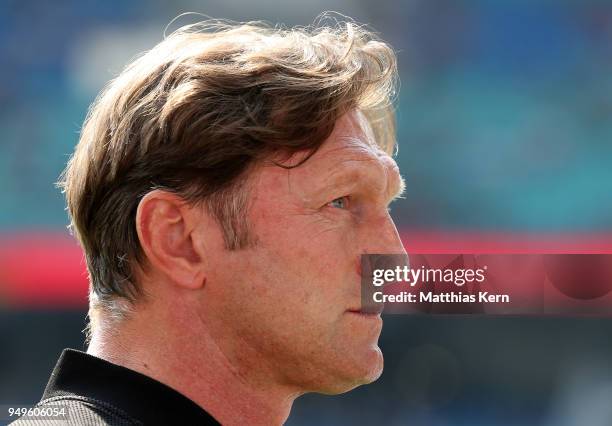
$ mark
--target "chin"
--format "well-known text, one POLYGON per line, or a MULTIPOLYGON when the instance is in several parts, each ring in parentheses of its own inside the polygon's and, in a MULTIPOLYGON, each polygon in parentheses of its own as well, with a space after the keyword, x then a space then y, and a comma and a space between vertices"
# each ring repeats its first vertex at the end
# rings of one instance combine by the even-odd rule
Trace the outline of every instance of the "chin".
POLYGON ((374 382, 382 375, 384 363, 382 352, 378 346, 368 349, 367 353, 362 353, 360 357, 351 358, 349 363, 344 364, 341 368, 342 371, 338 371, 334 378, 334 383, 327 383, 326 387, 318 392, 330 395, 345 393, 360 386, 374 382))
POLYGON ((366 384, 371 383, 375 381, 382 375, 384 364, 384 360, 382 352, 378 346, 375 346, 375 348, 371 349, 368 355, 367 367, 362 377, 362 382, 358 384, 366 384))

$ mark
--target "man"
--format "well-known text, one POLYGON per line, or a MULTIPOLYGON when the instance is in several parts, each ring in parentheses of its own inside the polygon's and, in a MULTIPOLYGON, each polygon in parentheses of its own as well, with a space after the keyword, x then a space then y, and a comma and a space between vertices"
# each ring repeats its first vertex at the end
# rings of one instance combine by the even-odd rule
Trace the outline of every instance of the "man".
POLYGON ((391 103, 396 75, 395 53, 369 32, 351 23, 332 28, 282 29, 256 24, 235 25, 210 22, 180 29, 129 66, 97 99, 86 121, 78 145, 62 179, 74 231, 85 252, 90 279, 90 343, 86 354, 66 349, 55 368, 40 406, 68 406, 72 424, 281 424, 287 419, 294 399, 307 392, 337 394, 378 379, 384 362, 377 344, 382 324, 380 315, 360 311, 360 254, 405 252, 387 208, 404 187, 392 154, 394 147, 391 103))

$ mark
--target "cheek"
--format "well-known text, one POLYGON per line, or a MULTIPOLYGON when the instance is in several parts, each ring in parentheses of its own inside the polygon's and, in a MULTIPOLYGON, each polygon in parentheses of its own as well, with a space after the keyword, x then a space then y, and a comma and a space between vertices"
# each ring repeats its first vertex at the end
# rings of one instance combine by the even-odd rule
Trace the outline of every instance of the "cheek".
POLYGON ((278 258, 290 260, 292 265, 310 265, 310 271, 317 269, 323 276, 330 271, 330 267, 342 262, 349 256, 355 256, 357 251, 357 228, 351 217, 331 214, 327 216, 320 213, 314 212, 305 214, 284 213, 270 218, 274 226, 266 226, 263 232, 262 241, 264 246, 277 253, 278 258))
POLYGON ((260 245, 249 253, 248 261, 240 263, 240 275, 236 281, 240 280, 248 289, 248 297, 242 301, 249 305, 243 309, 255 309, 269 318, 279 322, 276 326, 299 326, 294 324, 322 325, 331 322, 352 303, 347 296, 353 284, 358 288, 358 278, 352 261, 348 261, 348 256, 335 236, 328 232, 313 238, 302 232, 286 232, 286 228, 279 227, 264 234, 260 239, 260 245))
POLYGON ((358 278, 355 267, 355 263, 358 256, 354 250, 355 245, 338 228, 322 230, 318 227, 303 226, 296 232, 286 232, 282 229, 273 234, 269 234, 270 240, 269 247, 272 259, 267 259, 275 264, 282 270, 278 275, 283 275, 290 284, 286 290, 300 294, 302 298, 317 299, 324 297, 331 303, 335 293, 340 295, 347 290, 350 282, 358 278), (273 245, 273 241, 283 242, 273 245))
POLYGON ((339 316, 348 306, 354 304, 355 294, 359 292, 359 276, 355 265, 359 263, 359 255, 350 219, 339 217, 327 218, 317 213, 304 213, 282 209, 262 208, 255 206, 252 211, 257 211, 251 217, 252 227, 259 243, 256 247, 237 253, 235 258, 242 259, 233 269, 249 290, 248 309, 253 309, 255 302, 261 312, 267 312, 270 317, 279 318, 284 317, 284 322, 288 322, 288 318, 311 323, 317 321, 329 323, 339 316))
POLYGON ((338 297, 328 293, 326 288, 318 286, 316 278, 319 271, 294 265, 304 257, 292 257, 299 252, 286 253, 281 257, 279 253, 260 248, 243 257, 241 262, 232 269, 231 278, 231 288, 226 290, 223 296, 223 322, 231 327, 240 336, 240 340, 266 354, 270 357, 286 363, 290 363, 302 358, 302 354, 308 353, 321 344, 329 345, 335 334, 338 312, 334 312, 338 297))

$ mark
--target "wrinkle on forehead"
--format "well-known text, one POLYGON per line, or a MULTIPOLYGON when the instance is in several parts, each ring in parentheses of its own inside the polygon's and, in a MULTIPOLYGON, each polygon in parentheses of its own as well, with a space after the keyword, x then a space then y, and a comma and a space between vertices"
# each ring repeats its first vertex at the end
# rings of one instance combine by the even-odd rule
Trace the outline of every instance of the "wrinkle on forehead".
POLYGON ((288 165, 296 163, 297 167, 287 167, 287 169, 302 169, 307 168, 309 164, 315 163, 317 159, 346 149, 364 153, 375 153, 377 156, 390 155, 380 147, 376 141, 375 135, 367 118, 361 110, 355 109, 345 114, 337 120, 334 128, 332 132, 328 137, 314 153, 309 153, 305 151, 299 151, 289 156, 289 158, 275 157, 264 161, 261 165, 271 167, 278 167, 277 161, 281 161, 288 165), (302 163, 306 156, 309 157, 302 163))
POLYGON ((342 145, 334 148, 330 148, 325 154, 334 153, 341 151, 348 151, 349 156, 352 153, 358 156, 353 158, 356 160, 374 160, 383 158, 388 156, 378 145, 364 138, 360 138, 355 136, 338 136, 338 141, 343 143, 342 145))
POLYGON ((353 110, 339 119, 332 133, 319 149, 303 164, 295 168, 276 170, 284 179, 289 192, 299 196, 304 201, 309 201, 315 194, 307 187, 323 187, 325 182, 329 183, 337 180, 350 181, 352 175, 356 179, 365 174, 375 174, 380 177, 372 179, 378 182, 379 189, 386 194, 390 193, 390 198, 395 198, 403 190, 403 183, 397 165, 391 156, 377 144, 372 129, 366 116, 360 110, 353 110))
POLYGON ((354 110, 344 115, 338 122, 338 125, 332 134, 337 132, 336 138, 341 139, 346 137, 355 139, 363 144, 372 148, 380 149, 376 142, 376 138, 372 128, 366 116, 359 110, 354 110), (357 133, 360 137, 354 137, 357 133))
POLYGON ((358 177, 364 175, 361 173, 385 175, 382 179, 373 179, 385 187, 379 189, 384 192, 386 198, 391 201, 401 197, 405 189, 405 185, 397 164, 389 154, 383 151, 372 139, 353 134, 349 135, 340 135, 332 144, 336 143, 339 145, 325 150, 319 158, 322 162, 318 165, 325 171, 332 169, 333 171, 326 176, 327 180, 333 181, 337 178, 344 180, 350 180, 352 176, 358 177), (333 170, 334 166, 347 165, 342 167, 333 170))
POLYGON ((323 145, 319 157, 330 155, 342 150, 347 150, 357 153, 373 155, 377 157, 387 156, 388 154, 377 144, 375 136, 371 126, 366 116, 359 110, 357 109, 347 113, 338 120, 334 129, 327 141, 323 145))

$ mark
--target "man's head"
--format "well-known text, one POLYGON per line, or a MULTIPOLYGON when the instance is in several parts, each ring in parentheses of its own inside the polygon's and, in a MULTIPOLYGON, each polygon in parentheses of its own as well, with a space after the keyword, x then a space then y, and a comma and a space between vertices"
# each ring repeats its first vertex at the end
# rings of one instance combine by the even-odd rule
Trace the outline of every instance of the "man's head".
POLYGON ((365 30, 352 24, 332 28, 302 29, 270 28, 259 24, 235 25, 214 23, 181 29, 130 65, 96 100, 84 125, 80 141, 62 179, 74 230, 84 249, 91 282, 91 314, 94 324, 121 316, 127 307, 159 303, 194 314, 235 365, 246 365, 245 354, 268 363, 266 370, 291 387, 312 391, 338 392, 375 379, 382 371, 382 357, 377 346, 381 318, 360 314, 359 256, 364 253, 387 253, 403 251, 386 206, 403 185, 391 156, 394 146, 391 102, 396 74, 393 50, 365 30))

